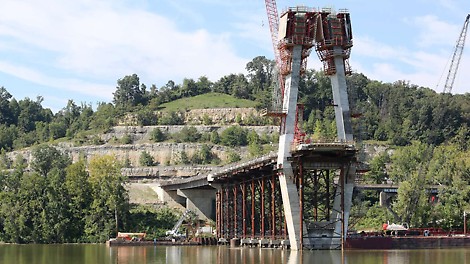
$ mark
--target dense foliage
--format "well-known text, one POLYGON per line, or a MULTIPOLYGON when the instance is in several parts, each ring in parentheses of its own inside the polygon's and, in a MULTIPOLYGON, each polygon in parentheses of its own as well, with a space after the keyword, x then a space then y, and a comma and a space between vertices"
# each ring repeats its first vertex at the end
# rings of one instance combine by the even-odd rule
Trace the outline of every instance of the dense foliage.
POLYGON ((105 156, 93 158, 86 169, 85 160, 72 163, 67 155, 50 146, 41 145, 33 149, 31 171, 27 170, 23 157, 18 156, 11 171, 4 170, 0 174, 0 241, 19 243, 52 243, 75 242, 103 242, 111 237, 115 237, 118 230, 133 230, 144 225, 141 214, 153 219, 149 223, 157 226, 144 226, 151 233, 158 233, 159 229, 170 228, 176 217, 173 213, 166 211, 158 211, 154 209, 138 208, 133 208, 129 205, 127 192, 124 187, 126 180, 120 173, 121 165, 114 156, 105 156))
POLYGON ((396 149, 390 157, 387 153, 382 153, 370 161, 371 169, 365 176, 365 180, 374 183, 384 183, 388 182, 399 183, 398 194, 392 200, 388 208, 378 208, 377 193, 366 193, 362 199, 357 201, 352 216, 358 218, 364 218, 353 220, 358 222, 358 227, 373 228, 381 228, 377 220, 384 222, 388 221, 392 222, 407 223, 414 227, 441 227, 445 229, 463 228, 463 213, 470 211, 470 149, 467 144, 463 145, 452 143, 434 146, 414 140, 410 145, 396 149), (364 203, 374 205, 374 213, 364 211, 362 217, 360 211, 364 203), (438 185, 438 194, 433 194, 428 191, 430 187, 436 188, 438 185))

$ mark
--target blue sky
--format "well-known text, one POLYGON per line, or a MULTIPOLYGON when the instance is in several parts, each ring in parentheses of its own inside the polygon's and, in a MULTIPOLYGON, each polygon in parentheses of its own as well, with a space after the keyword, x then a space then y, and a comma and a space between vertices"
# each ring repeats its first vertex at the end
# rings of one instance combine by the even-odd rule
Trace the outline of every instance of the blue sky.
MULTIPOLYGON (((214 81, 229 73, 245 73, 245 64, 256 56, 262 55, 272 59, 273 54, 264 4, 262 0, 40 0, 2 0, 0 11, 0 85, 6 88, 16 99, 44 97, 43 106, 51 108, 55 112, 66 106, 68 99, 72 99, 78 104, 85 102, 94 105, 98 102, 110 102, 118 79, 135 72, 148 87, 153 84, 161 88, 169 79, 181 84, 183 78, 198 78, 203 75, 214 81)), ((442 91, 447 72, 445 68, 449 61, 466 16, 470 11, 470 0, 433 0, 389 1, 381 0, 305 1, 300 2, 281 0, 276 3, 280 10, 288 6, 303 5, 319 8, 325 7, 346 8, 351 12, 354 40, 350 64, 354 71, 360 72, 372 79, 388 82, 400 80, 442 91)), ((458 93, 470 92, 470 41, 468 39, 453 92, 458 93)), ((309 68, 320 69, 321 64, 313 51, 309 61, 309 68)))

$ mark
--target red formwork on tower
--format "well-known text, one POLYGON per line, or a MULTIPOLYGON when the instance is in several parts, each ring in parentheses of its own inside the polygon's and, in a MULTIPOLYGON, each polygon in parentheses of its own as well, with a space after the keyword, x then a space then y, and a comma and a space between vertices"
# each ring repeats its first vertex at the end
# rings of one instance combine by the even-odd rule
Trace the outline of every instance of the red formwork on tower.
MULTIPOLYGON (((314 47, 315 42, 314 38, 316 27, 311 25, 316 23, 316 15, 318 12, 314 9, 301 6, 289 8, 283 11, 279 19, 274 15, 278 12, 272 8, 275 8, 275 1, 266 1, 266 7, 270 24, 272 38, 275 51, 277 68, 278 68, 278 86, 274 88, 273 99, 273 107, 266 112, 266 115, 280 117, 280 133, 283 134, 285 130, 285 122, 287 110, 283 104, 285 85, 285 77, 291 73, 292 61, 292 51, 294 46, 298 45, 302 46, 300 75, 304 74, 306 67, 307 59, 310 54, 311 48, 314 47)), ((298 142, 304 137, 299 137, 302 133, 298 124, 296 124, 296 137, 295 141, 298 142)), ((297 115, 298 118, 298 109, 296 109, 297 115)))
POLYGON ((325 75, 334 75, 336 71, 334 60, 335 52, 341 52, 341 56, 343 57, 345 67, 344 72, 349 75, 351 71, 348 60, 350 55, 350 51, 353 44, 352 41, 352 30, 351 26, 350 15, 346 9, 340 9, 338 13, 333 13, 331 9, 325 8, 319 14, 321 23, 317 24, 318 33, 316 36, 316 51, 320 60, 323 62, 325 75), (335 48, 340 48, 340 50, 335 51, 335 48))
MULTIPOLYGON (((352 44, 352 32, 349 12, 344 9, 340 9, 337 13, 328 8, 318 10, 302 6, 288 8, 282 12, 280 18, 277 18, 277 8, 274 0, 265 0, 267 10, 273 44, 279 76, 278 85, 273 94, 273 107, 265 112, 266 115, 280 117, 280 134, 285 131, 285 121, 287 109, 284 109, 282 103, 284 95, 286 76, 291 73, 292 57, 292 50, 295 45, 302 45, 302 60, 300 74, 301 75, 305 72, 307 65, 307 60, 313 46, 324 66, 324 71, 326 75, 334 75, 336 71, 334 59, 339 51, 344 61, 345 73, 350 75, 351 71, 348 61, 352 44)), ((296 129, 301 128, 297 124, 296 129)), ((296 138, 297 142, 301 138, 296 138)), ((301 135, 300 131, 297 135, 301 135)))

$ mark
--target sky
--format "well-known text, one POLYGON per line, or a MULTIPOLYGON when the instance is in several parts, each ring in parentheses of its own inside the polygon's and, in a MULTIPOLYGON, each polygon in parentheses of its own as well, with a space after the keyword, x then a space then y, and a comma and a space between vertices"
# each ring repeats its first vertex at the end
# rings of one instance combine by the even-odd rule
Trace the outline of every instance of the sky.
MULTIPOLYGON (((42 105, 56 112, 65 107, 70 98, 78 105, 85 103, 96 106, 98 102, 112 102, 118 79, 135 73, 148 88, 153 84, 162 88, 170 79, 179 84, 186 78, 197 79, 204 75, 214 82, 231 73, 247 73, 244 66, 256 56, 274 57, 264 1, 258 0, 42 0, 0 0, 0 85, 17 99, 44 97, 42 105)), ((385 0, 299 1, 278 0, 277 5, 280 12, 287 7, 301 5, 317 8, 330 7, 336 10, 346 8, 351 14, 354 45, 351 52, 350 64, 354 72, 362 73, 370 79, 386 82, 401 80, 442 92, 451 58, 465 19, 470 10, 470 0, 385 0)), ((452 93, 470 93, 470 47, 463 52, 458 73, 452 93)), ((313 50, 308 61, 308 68, 321 69, 321 64, 313 50)))

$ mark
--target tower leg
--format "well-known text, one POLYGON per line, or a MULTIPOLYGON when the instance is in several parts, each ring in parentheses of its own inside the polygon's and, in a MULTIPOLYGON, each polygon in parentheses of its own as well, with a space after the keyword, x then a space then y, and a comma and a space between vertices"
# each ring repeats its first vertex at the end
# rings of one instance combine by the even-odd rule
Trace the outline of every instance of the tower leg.
POLYGON ((332 87, 333 98, 335 107, 335 116, 337 131, 337 136, 340 141, 353 141, 353 136, 351 120, 348 97, 345 73, 344 69, 345 69, 344 63, 343 52, 342 48, 334 48, 334 61, 336 70, 336 74, 330 76, 331 83, 332 87))
POLYGON ((286 77, 283 101, 283 109, 287 110, 284 124, 285 132, 280 135, 279 141, 278 164, 282 169, 282 173, 279 177, 285 217, 289 238, 290 246, 292 250, 300 250, 302 238, 300 233, 301 227, 306 235, 306 229, 305 224, 301 226, 300 201, 296 185, 293 180, 294 175, 291 163, 286 159, 292 155, 290 149, 294 139, 296 110, 298 93, 298 87, 300 76, 302 45, 297 45, 293 47, 292 56, 292 66, 291 73, 286 77))

